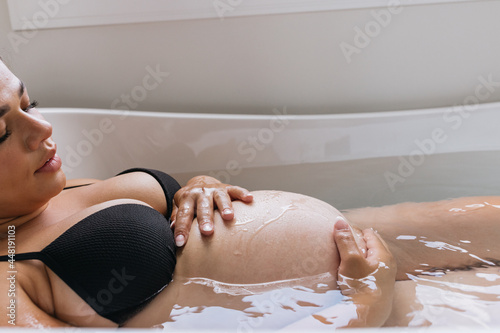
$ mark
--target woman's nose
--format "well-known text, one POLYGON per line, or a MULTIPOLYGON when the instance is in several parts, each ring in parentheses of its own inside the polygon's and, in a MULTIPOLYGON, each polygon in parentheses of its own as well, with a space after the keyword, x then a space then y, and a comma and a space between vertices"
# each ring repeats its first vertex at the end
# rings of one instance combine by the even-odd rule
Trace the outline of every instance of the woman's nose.
POLYGON ((29 150, 34 151, 38 149, 41 143, 48 139, 52 136, 52 125, 41 117, 34 117, 28 115, 29 119, 28 124, 28 130, 26 135, 25 142, 26 146, 29 150))

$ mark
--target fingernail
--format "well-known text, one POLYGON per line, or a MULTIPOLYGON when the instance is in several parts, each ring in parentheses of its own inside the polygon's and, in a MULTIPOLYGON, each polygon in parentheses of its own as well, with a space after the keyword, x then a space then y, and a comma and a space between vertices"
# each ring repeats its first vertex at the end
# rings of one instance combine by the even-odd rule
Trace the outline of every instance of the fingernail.
POLYGON ((232 213, 231 209, 227 208, 228 209, 224 209, 223 212, 224 215, 228 215, 232 213))
POLYGON ((182 247, 184 245, 185 241, 185 237, 182 235, 178 235, 177 237, 176 235, 175 242, 177 247, 182 247))
POLYGON ((335 229, 340 230, 345 229, 349 229, 349 226, 343 217, 339 216, 340 217, 337 217, 335 224, 335 229))
POLYGON ((213 230, 212 225, 210 223, 206 223, 202 225, 202 229, 203 231, 207 231, 208 232, 213 230))

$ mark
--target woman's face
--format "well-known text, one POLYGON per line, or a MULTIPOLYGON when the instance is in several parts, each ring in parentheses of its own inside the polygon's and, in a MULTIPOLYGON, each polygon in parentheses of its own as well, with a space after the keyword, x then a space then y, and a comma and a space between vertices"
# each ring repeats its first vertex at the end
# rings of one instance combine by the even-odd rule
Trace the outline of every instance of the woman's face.
POLYGON ((61 191, 65 184, 65 176, 61 168, 61 160, 56 154, 56 145, 52 139, 52 125, 45 120, 31 103, 26 89, 23 83, 11 73, 4 63, 0 61, 0 218, 11 218, 31 213, 40 208, 61 191))

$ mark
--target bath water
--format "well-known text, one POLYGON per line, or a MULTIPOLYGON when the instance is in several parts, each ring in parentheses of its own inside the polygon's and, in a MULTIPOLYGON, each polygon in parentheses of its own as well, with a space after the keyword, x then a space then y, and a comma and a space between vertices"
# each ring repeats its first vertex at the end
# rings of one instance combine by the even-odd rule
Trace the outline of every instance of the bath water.
MULTIPOLYGON (((468 196, 500 195, 499 153, 493 151, 428 155, 421 166, 416 166, 411 174, 404 174, 403 181, 391 186, 386 179, 387 172, 398 174, 401 157, 386 157, 347 161, 260 168, 245 168, 229 182, 255 190, 264 188, 253 188, 253 179, 260 177, 269 180, 267 188, 301 193, 321 199, 340 209, 387 205, 410 201, 419 202, 440 200, 468 196)), ((496 263, 485 258, 479 258, 483 264, 458 270, 430 269, 408 275, 408 280, 396 282, 395 305, 386 326, 405 326, 488 327, 500 324, 500 269, 496 263)), ((204 293, 209 293, 214 301, 209 305, 180 303, 175 306, 168 321, 164 323, 165 329, 178 328, 218 328, 248 332, 253 330, 281 328, 343 301, 343 297, 338 290, 324 282, 311 282, 301 281, 301 285, 235 294, 215 283, 198 284, 192 281, 186 281, 186 287, 202 288, 204 293)), ((430 234, 427 240, 411 234, 400 234, 400 241, 420 241, 423 245, 434 250, 438 257, 442 251, 455 251, 466 256, 473 256, 455 245, 444 242, 434 242, 430 234)), ((449 214, 482 208, 476 202, 468 206, 458 207, 449 214)), ((178 179, 189 178, 192 174, 176 174, 178 179)), ((323 322, 324 330, 331 330, 331 324, 323 322)), ((500 254, 492 253, 491 258, 500 259, 500 254)))
MULTIPOLYGON (((302 280, 299 285, 288 287, 261 285, 229 285, 215 281, 202 279, 191 279, 184 282, 186 288, 196 288, 198 293, 204 293, 204 299, 210 299, 209 304, 197 304, 191 300, 185 300, 175 305, 170 314, 169 320, 162 324, 166 330, 179 329, 208 329, 233 330, 239 332, 250 332, 261 329, 280 329, 309 316, 315 319, 318 326, 330 331, 334 325, 346 324, 346 318, 339 314, 338 318, 326 320, 316 314, 324 309, 346 301, 345 297, 333 286, 328 284, 328 277, 322 282, 302 280)), ((500 324, 500 268, 496 266, 467 269, 466 270, 431 272, 418 275, 409 275, 409 281, 396 281, 394 306, 390 317, 384 326, 437 327, 490 327, 500 324)))

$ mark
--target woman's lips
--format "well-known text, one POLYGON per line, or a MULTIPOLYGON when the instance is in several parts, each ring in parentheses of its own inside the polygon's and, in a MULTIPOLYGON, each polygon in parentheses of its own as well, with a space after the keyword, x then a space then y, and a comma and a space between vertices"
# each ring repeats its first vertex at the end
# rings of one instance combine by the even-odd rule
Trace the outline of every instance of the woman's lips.
POLYGON ((60 158, 56 153, 55 155, 45 162, 45 164, 34 173, 49 173, 58 171, 61 167, 62 166, 62 162, 60 158))

